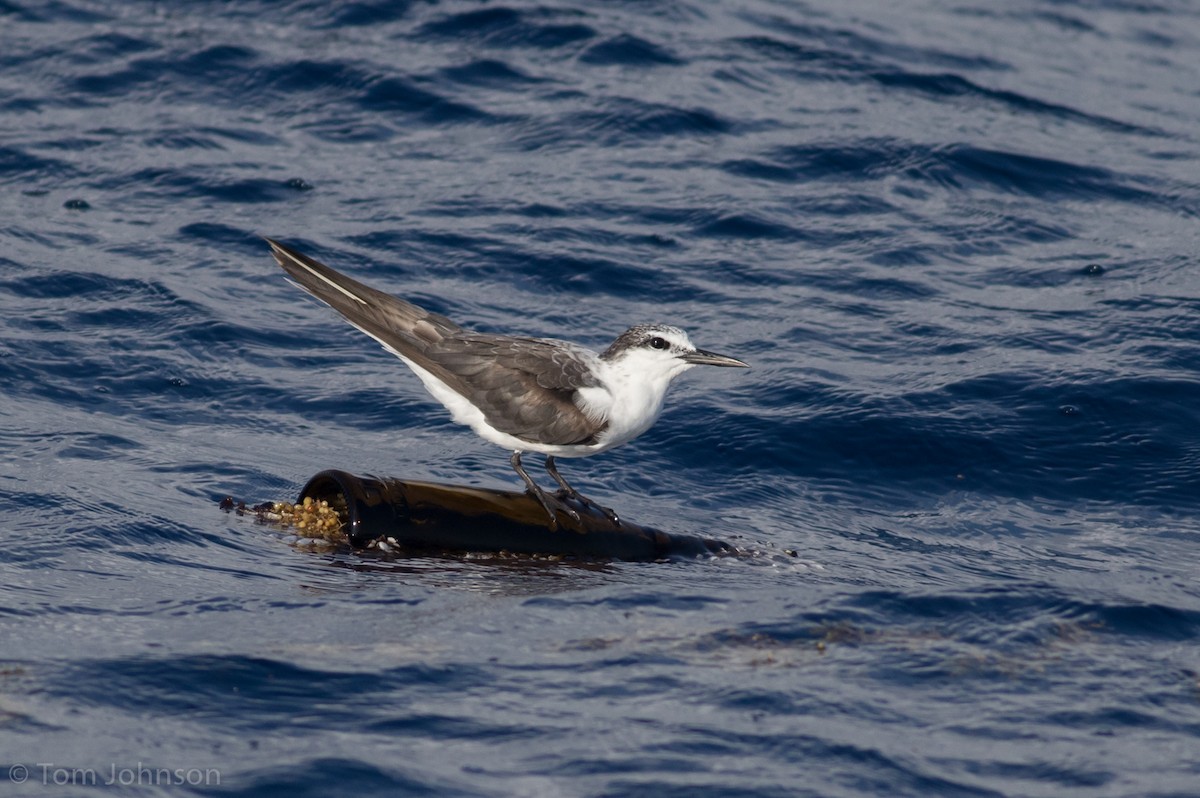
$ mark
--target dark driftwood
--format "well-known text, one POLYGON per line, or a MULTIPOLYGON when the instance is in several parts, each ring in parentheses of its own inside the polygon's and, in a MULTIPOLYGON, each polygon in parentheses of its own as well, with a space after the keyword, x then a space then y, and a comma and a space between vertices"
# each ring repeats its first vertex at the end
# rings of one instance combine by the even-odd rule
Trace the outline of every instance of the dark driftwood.
POLYGON ((655 560, 673 556, 696 556, 731 552, 733 548, 724 542, 688 535, 674 535, 622 520, 618 526, 596 508, 570 500, 564 500, 580 517, 578 521, 561 511, 556 525, 539 502, 529 494, 388 478, 360 477, 340 470, 327 470, 316 475, 301 489, 300 500, 310 496, 313 500, 344 498, 348 514, 347 533, 352 545, 362 548, 379 539, 391 539, 402 548, 447 551, 511 552, 639 561, 655 560))

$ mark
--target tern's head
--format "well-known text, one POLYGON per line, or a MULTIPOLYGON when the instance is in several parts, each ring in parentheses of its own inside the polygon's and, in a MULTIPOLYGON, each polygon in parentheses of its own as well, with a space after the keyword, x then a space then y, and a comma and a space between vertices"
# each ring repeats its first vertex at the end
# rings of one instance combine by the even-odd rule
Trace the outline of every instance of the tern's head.
POLYGON ((707 365, 727 367, 747 367, 746 363, 737 359, 696 348, 683 330, 668 325, 640 325, 631 328, 620 335, 601 356, 605 361, 624 370, 670 379, 695 365, 707 365))

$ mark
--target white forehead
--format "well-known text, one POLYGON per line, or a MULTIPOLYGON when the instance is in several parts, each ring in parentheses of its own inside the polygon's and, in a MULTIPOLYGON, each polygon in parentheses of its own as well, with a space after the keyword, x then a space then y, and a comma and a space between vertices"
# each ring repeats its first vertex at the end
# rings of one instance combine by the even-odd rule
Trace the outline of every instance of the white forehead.
POLYGON ((694 348, 688 334, 683 330, 679 328, 667 325, 646 325, 645 329, 647 336, 655 336, 662 337, 670 343, 683 348, 694 348))

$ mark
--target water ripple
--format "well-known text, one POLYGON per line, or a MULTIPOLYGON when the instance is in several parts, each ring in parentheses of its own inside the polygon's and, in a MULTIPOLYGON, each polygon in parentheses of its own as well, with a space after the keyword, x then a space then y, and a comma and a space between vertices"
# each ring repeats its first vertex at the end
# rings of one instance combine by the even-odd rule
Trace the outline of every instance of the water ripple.
POLYGON ((1200 595, 1195 587, 1200 281, 1197 277, 1196 11, 1185 4, 1062 2, 1045 9, 979 4, 698 3, 238 2, 136 5, 0 0, 0 184, 0 509, 8 523, 0 563, 0 719, 10 765, 217 767, 223 779, 193 792, 484 795, 826 795, 1193 794, 1195 741, 1200 595), (600 457, 559 464, 580 489, 643 525, 728 539, 740 556, 596 565, 488 555, 420 557, 308 546, 218 504, 292 499, 310 475, 328 468, 519 490, 505 453, 453 422, 402 363, 285 281, 260 236, 279 237, 350 275, 480 329, 569 338, 602 349, 627 324, 659 320, 685 327, 698 345, 745 358, 750 370, 692 370, 673 387, 661 419, 640 439, 600 457))

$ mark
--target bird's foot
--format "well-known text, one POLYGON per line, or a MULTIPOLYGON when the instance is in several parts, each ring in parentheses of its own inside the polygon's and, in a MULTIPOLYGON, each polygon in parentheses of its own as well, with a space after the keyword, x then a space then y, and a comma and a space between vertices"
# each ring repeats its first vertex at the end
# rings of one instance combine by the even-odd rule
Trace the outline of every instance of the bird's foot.
POLYGON ((528 490, 527 492, 534 496, 548 513, 551 521, 556 528, 559 525, 558 516, 559 511, 563 512, 570 516, 578 524, 581 520, 579 513, 573 508, 564 503, 559 496, 551 497, 543 491, 528 490))
POLYGON ((573 508, 560 501, 559 504, 563 511, 564 511, 577 523, 581 523, 581 517, 577 511, 573 508))
MULTIPOLYGON (((521 450, 513 451, 510 461, 514 469, 526 485, 526 492, 535 497, 547 512, 554 528, 559 526, 557 511, 554 505, 572 517, 577 524, 581 521, 580 517, 577 511, 563 503, 561 499, 557 497, 552 498, 530 477, 521 464, 521 450)), ((562 482, 561 477, 556 477, 557 481, 565 487, 569 487, 562 482)), ((553 460, 547 459, 552 466, 553 460)))
MULTIPOLYGON (((585 506, 593 508, 603 513, 614 526, 621 526, 621 520, 615 511, 601 505, 573 489, 561 489, 556 492, 556 496, 560 501, 564 498, 569 498, 574 500, 585 506)), ((575 514, 576 520, 579 515, 575 514)))

